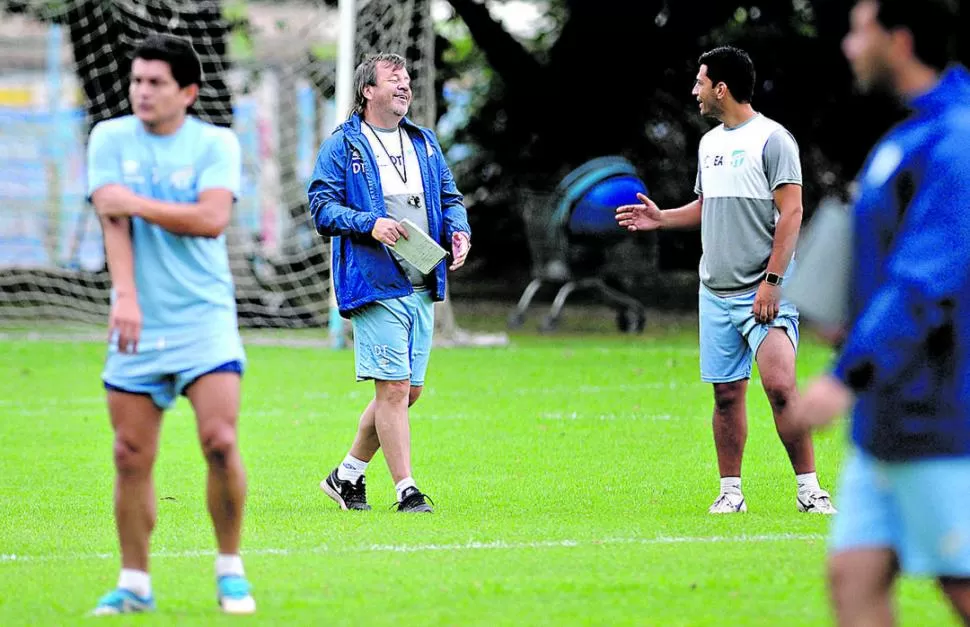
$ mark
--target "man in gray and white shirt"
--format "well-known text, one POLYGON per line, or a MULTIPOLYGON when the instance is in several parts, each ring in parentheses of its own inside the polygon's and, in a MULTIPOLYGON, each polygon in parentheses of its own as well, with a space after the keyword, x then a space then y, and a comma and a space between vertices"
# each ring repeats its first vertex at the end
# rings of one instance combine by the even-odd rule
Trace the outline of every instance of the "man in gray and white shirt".
POLYGON ((701 228, 703 254, 700 263, 700 360, 702 380, 713 384, 715 401, 713 425, 721 482, 720 493, 708 511, 712 513, 734 513, 748 510, 741 488, 741 465, 747 433, 746 390, 753 360, 757 360, 764 390, 770 402, 776 426, 796 474, 798 511, 828 514, 836 513, 828 494, 818 484, 810 432, 793 428, 787 411, 796 395, 795 363, 798 340, 798 311, 781 297, 781 286, 791 266, 802 217, 801 172, 797 143, 784 127, 753 110, 751 103, 755 80, 754 66, 746 52, 727 45, 702 54, 693 90, 702 114, 723 122, 704 136, 699 146, 696 200, 680 208, 662 211, 645 195, 637 195, 642 203, 617 208, 617 222, 631 232, 670 228, 701 228))

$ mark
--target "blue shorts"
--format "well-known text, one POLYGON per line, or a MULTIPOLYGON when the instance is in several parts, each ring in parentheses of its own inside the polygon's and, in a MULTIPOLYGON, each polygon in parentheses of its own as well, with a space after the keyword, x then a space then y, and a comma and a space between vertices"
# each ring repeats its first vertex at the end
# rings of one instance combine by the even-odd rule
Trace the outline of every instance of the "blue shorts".
POLYGON ((434 304, 429 291, 421 290, 404 297, 373 302, 351 315, 354 334, 356 377, 358 381, 369 380, 396 381, 409 380, 412 386, 423 386, 431 350, 434 326, 434 304))
POLYGON ((132 354, 120 353, 114 348, 110 349, 101 378, 106 389, 150 396, 157 407, 167 409, 173 405, 177 397, 183 394, 187 387, 203 375, 219 372, 234 372, 242 374, 245 366, 245 355, 242 343, 236 331, 223 334, 215 334, 190 342, 181 342, 177 345, 163 348, 144 342, 139 344, 139 352, 132 354))
POLYGON ((890 463, 879 461, 857 449, 849 458, 841 474, 838 493, 839 511, 834 520, 830 540, 830 552, 835 553, 856 549, 890 548, 896 553, 903 571, 912 575, 966 578, 970 575, 970 457, 890 463))
POLYGON ((780 304, 778 316, 769 324, 757 323, 752 308, 757 290, 734 296, 722 297, 716 295, 701 284, 699 295, 699 330, 701 375, 704 382, 715 383, 724 383, 750 379, 753 361, 758 349, 771 328, 781 328, 785 330, 796 351, 799 338, 798 311, 792 303, 783 299, 780 304))

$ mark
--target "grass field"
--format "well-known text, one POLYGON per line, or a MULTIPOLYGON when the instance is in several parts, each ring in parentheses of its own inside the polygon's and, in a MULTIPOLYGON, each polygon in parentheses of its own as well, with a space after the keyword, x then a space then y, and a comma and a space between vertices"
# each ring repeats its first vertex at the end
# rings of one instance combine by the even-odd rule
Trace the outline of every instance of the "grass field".
MULTIPOLYGON (((689 323, 659 328, 634 338, 584 330, 582 321, 555 338, 515 334, 508 348, 435 350, 425 393, 412 412, 415 479, 438 505, 434 516, 404 516, 388 510, 396 498, 380 454, 367 472, 372 513, 343 513, 318 490, 318 483, 343 456, 373 386, 354 383, 352 352, 250 345, 240 434, 250 485, 243 554, 259 608, 254 618, 220 617, 214 598, 213 539, 204 505, 204 467, 187 403, 182 399, 166 419, 156 475, 160 515, 153 543, 153 583, 160 612, 111 624, 454 625, 829 625, 823 576, 827 520, 795 512, 793 475, 773 430, 769 407, 756 384, 749 400, 750 433, 743 476, 749 514, 714 518, 705 512, 717 493, 717 475, 710 427, 711 393, 698 379, 696 333, 689 323)), ((104 353, 101 344, 8 339, 0 342, 0 626, 82 624, 99 596, 116 583, 118 560, 112 516, 111 436, 98 377, 104 353)), ((900 607, 903 625, 954 625, 934 586, 923 582, 903 583, 900 607)), ((833 489, 845 442, 838 428, 817 438, 818 467, 823 484, 833 489)), ((806 341, 800 357, 800 377, 822 370, 829 356, 823 348, 806 341)))

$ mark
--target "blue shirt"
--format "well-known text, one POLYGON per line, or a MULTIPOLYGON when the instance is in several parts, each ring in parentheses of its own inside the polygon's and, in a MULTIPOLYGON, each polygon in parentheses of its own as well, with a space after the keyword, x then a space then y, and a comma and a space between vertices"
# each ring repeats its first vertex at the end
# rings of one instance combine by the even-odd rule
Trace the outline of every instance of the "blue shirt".
POLYGON ((850 305, 851 327, 834 373, 858 393, 853 414, 852 435, 855 444, 879 459, 900 461, 921 458, 970 456, 970 74, 960 66, 947 70, 933 89, 911 101, 912 116, 890 131, 874 148, 859 177, 859 193, 854 209, 853 291, 850 305))
MULTIPOLYGON (((157 348, 192 342, 209 333, 237 332, 236 304, 224 233, 216 238, 177 235, 137 217, 132 217, 131 224, 136 289, 143 318, 143 328, 139 350, 157 348)), ((88 196, 104 185, 122 184, 139 196, 175 203, 195 203, 203 190, 226 189, 238 197, 241 174, 241 158, 238 140, 232 131, 188 117, 180 128, 172 135, 155 135, 148 132, 135 116, 128 116, 98 123, 91 133, 88 149, 88 196)))

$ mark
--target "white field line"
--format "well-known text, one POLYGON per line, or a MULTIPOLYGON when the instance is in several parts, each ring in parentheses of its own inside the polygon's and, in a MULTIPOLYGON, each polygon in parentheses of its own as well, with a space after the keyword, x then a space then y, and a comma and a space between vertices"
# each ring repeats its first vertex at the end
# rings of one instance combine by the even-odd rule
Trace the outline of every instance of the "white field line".
MULTIPOLYGON (((21 343, 26 342, 65 343, 76 344, 80 343, 105 345, 106 331, 49 332, 49 333, 33 331, 21 332, 0 332, 0 342, 21 343)), ((250 335, 244 332, 242 339, 245 347, 256 346, 333 351, 331 340, 327 338, 299 337, 287 337, 250 335)), ((623 348, 604 347, 596 350, 600 353, 607 353, 634 350, 638 352, 677 355, 697 355, 699 351, 698 347, 682 346, 667 346, 647 343, 633 344, 623 348)), ((499 348, 516 350, 514 338, 508 345, 498 346, 489 345, 477 346, 473 344, 435 345, 434 349, 475 349, 480 348, 492 350, 499 348)), ((553 350, 571 350, 570 345, 554 346, 553 350)))
MULTIPOLYGON (((664 390, 707 389, 709 385, 702 382, 651 381, 653 382, 595 385, 497 388, 489 390, 489 396, 516 396, 521 397, 554 395, 569 396, 577 394, 592 394, 616 392, 632 392, 648 390, 664 390)), ((21 408, 35 410, 39 407, 62 407, 98 405, 103 408, 107 405, 104 396, 91 396, 89 397, 58 398, 0 399, 0 411, 4 408, 21 408)), ((297 397, 309 401, 332 399, 370 399, 373 395, 372 388, 365 390, 353 390, 338 392, 307 391, 297 397)), ((439 398, 468 398, 469 391, 465 389, 429 389, 424 390, 423 396, 439 398)), ((291 401, 295 398, 281 393, 279 396, 269 395, 260 396, 261 403, 268 403, 280 400, 291 401)), ((93 385, 98 385, 96 378, 93 385)), ((243 413, 247 413, 244 406, 243 413)))
MULTIPOLYGON (((327 545, 305 548, 257 548, 242 551, 245 556, 262 555, 294 556, 320 554, 396 553, 459 552, 490 550, 514 550, 572 548, 624 545, 666 545, 679 544, 760 543, 803 542, 824 540, 825 536, 820 534, 765 534, 761 535, 721 536, 660 536, 649 538, 606 538, 598 540, 574 540, 568 539, 525 542, 491 541, 470 541, 465 543, 400 545, 378 544, 360 545, 352 547, 332 547, 327 545)), ((117 553, 67 553, 48 555, 28 555, 0 554, 0 564, 108 560, 117 559, 117 553)), ((215 550, 160 551, 151 553, 153 558, 188 558, 211 557, 215 550)))
MULTIPOLYGON (((606 422, 669 422, 687 420, 685 416, 662 413, 654 414, 640 414, 632 412, 620 413, 590 413, 570 411, 554 411, 525 416, 517 414, 517 418, 520 422, 525 420, 543 422, 579 422, 583 421, 606 422)), ((107 411, 104 407, 0 407, 0 416, 14 416, 26 418, 43 418, 50 417, 59 419, 86 418, 104 419, 107 424, 107 411)), ((315 409, 307 410, 289 409, 244 410, 241 415, 243 422, 256 419, 291 419, 298 422, 345 422, 349 419, 346 413, 315 409)), ((508 418, 510 414, 485 411, 479 413, 457 412, 444 414, 416 412, 412 419, 415 423, 428 422, 448 422, 471 421, 484 422, 508 418)))

